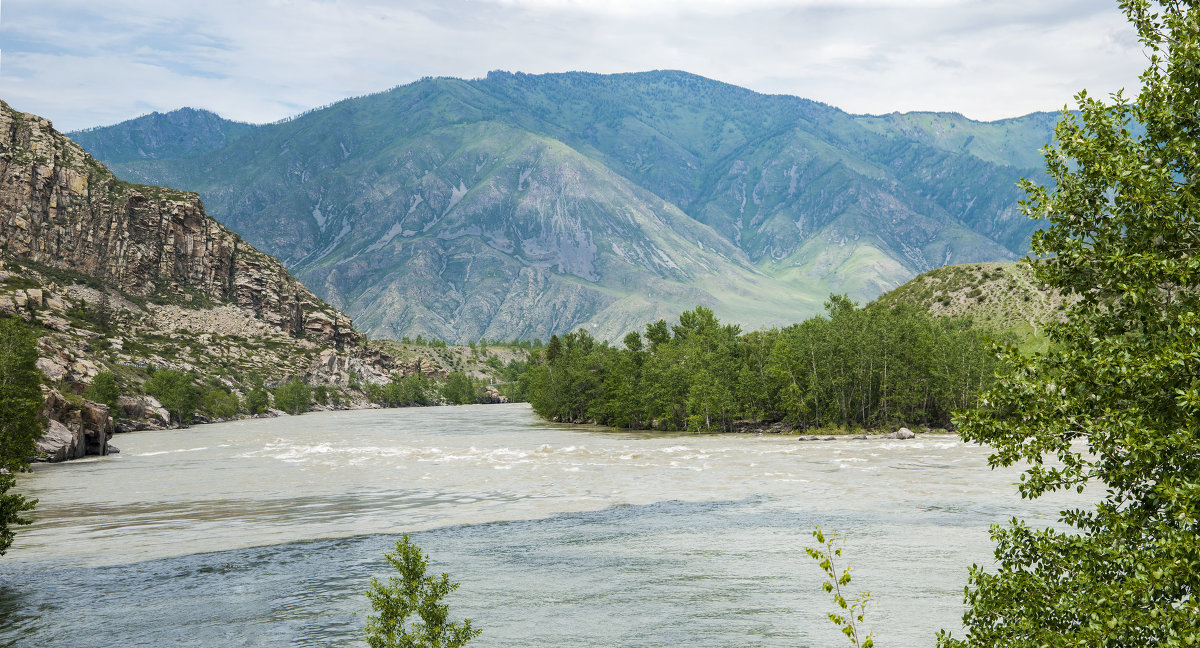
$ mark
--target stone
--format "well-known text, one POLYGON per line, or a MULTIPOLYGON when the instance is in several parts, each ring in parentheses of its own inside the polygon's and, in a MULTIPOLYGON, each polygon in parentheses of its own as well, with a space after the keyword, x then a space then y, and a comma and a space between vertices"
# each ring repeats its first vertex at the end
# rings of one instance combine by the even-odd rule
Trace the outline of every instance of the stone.
POLYGON ((84 457, 86 449, 86 442, 81 430, 72 430, 60 421, 51 419, 48 424, 46 432, 36 443, 36 461, 59 462, 84 457))
POLYGON ((55 358, 39 357, 36 362, 37 367, 50 382, 56 382, 66 379, 68 370, 66 366, 55 358))
POLYGON ((908 427, 902 427, 895 432, 892 438, 903 440, 912 439, 916 437, 915 433, 912 432, 908 427))
POLYGON ((145 412, 144 417, 151 419, 154 423, 169 427, 170 423, 170 413, 158 400, 151 396, 147 395, 142 398, 145 412))
POLYGON ((141 430, 146 428, 143 422, 125 418, 117 418, 114 423, 114 432, 117 434, 122 434, 141 430))

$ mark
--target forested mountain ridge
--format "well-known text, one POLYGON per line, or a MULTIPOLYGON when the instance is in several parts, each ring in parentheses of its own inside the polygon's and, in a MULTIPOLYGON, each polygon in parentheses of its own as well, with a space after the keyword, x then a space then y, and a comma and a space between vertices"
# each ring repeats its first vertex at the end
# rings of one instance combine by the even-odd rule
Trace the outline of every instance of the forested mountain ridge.
MULTIPOLYGON (((1016 179, 1038 173, 1021 167, 1029 158, 794 97, 763 95, 678 71, 618 75, 490 73, 485 80, 429 79, 248 130, 207 125, 230 141, 189 151, 155 147, 143 159, 120 161, 131 131, 154 129, 149 117, 75 135, 124 177, 198 190, 211 212, 250 241, 278 256, 314 291, 348 311, 367 332, 393 337, 421 334, 453 339, 546 337, 585 325, 603 340, 701 303, 750 329, 794 321, 817 311, 829 291, 869 300, 919 273, 950 262, 1011 260, 1024 253, 1033 225, 1016 211, 1016 179)), ((979 131, 971 142, 996 141, 997 126, 946 116, 956 132, 979 131)), ((1045 122, 1018 119, 1004 129, 1021 132, 1020 142, 1049 139, 1045 122)))
POLYGON ((155 112, 124 123, 126 127, 119 129, 100 128, 70 133, 71 139, 88 141, 87 149, 104 151, 104 161, 109 164, 151 159, 164 159, 192 156, 221 148, 243 135, 255 129, 255 125, 227 120, 209 111, 190 108, 182 108, 164 114, 155 112))

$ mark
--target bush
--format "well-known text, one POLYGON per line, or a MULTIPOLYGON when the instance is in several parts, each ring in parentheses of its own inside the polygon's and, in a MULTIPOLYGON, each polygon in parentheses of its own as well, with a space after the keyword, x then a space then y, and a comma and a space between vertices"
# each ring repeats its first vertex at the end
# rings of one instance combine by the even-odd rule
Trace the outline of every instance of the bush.
POLYGON ((172 421, 184 426, 189 425, 200 402, 201 392, 194 384, 194 376, 192 372, 185 372, 169 369, 157 369, 144 384, 145 391, 158 400, 168 411, 172 421))
POLYGON ((112 371, 100 371, 93 379, 91 383, 84 392, 86 398, 97 403, 108 405, 111 415, 117 415, 118 403, 120 395, 120 388, 112 371))
POLYGON ((200 408, 207 417, 225 419, 236 416, 240 408, 240 402, 237 395, 225 389, 213 387, 207 390, 202 395, 200 408))
POLYGON ((385 558, 399 574, 389 578, 386 585, 373 577, 367 595, 376 616, 370 616, 364 631, 369 648, 459 648, 482 632, 472 627, 469 618, 460 622, 448 622, 449 606, 441 602, 443 598, 457 589, 459 584, 450 582, 446 572, 437 577, 426 575, 428 557, 404 534, 397 542, 394 552, 385 553, 385 558), (414 613, 420 618, 416 623, 408 620, 414 613))
POLYGON ((275 394, 275 406, 280 409, 293 415, 297 415, 308 411, 311 400, 311 390, 305 383, 298 378, 294 378, 277 387, 275 394))
POLYGON ((269 406, 269 395, 260 376, 255 374, 251 376, 251 387, 247 390, 245 402, 247 410, 251 415, 255 415, 265 413, 269 406))

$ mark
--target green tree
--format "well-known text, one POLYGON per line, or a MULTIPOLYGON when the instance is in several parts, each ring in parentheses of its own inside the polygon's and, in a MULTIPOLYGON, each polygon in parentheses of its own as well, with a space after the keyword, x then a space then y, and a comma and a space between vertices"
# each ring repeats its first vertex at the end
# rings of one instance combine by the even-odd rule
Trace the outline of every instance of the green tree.
POLYGON ((444 573, 439 577, 427 576, 428 558, 404 533, 397 541, 394 552, 385 553, 386 560, 400 574, 388 578, 386 585, 373 577, 367 595, 376 615, 369 617, 365 630, 367 644, 372 648, 458 648, 480 634, 480 630, 473 628, 469 619, 458 622, 448 622, 449 606, 441 601, 460 586, 456 583, 450 583, 448 574, 444 573), (409 620, 415 614, 420 620, 409 620))
POLYGON ((448 377, 446 382, 442 387, 442 394, 446 401, 453 404, 470 404, 478 402, 478 397, 476 392, 475 383, 469 376, 461 372, 453 372, 448 377))
POLYGON ((297 415, 308 411, 312 399, 310 387, 297 377, 287 381, 276 389, 274 397, 275 406, 280 409, 290 414, 297 415))
POLYGON ((35 336, 22 322, 9 318, 0 319, 0 556, 11 546, 14 536, 14 526, 30 524, 30 520, 22 515, 34 508, 37 501, 9 491, 15 484, 14 473, 28 469, 28 460, 34 455, 36 440, 43 434, 43 426, 39 416, 43 401, 40 390, 41 372, 36 368, 37 353, 35 336))
POLYGON ((329 399, 329 395, 328 388, 324 385, 319 385, 312 388, 311 392, 313 401, 314 401, 319 405, 323 406, 327 404, 329 399))
POLYGON ((167 409, 172 420, 184 426, 189 425, 201 401, 201 391, 196 387, 193 373, 169 369, 157 369, 147 380, 143 386, 146 392, 158 400, 167 409))
POLYGON ((91 383, 84 392, 84 396, 90 400, 109 406, 110 415, 118 415, 118 402, 120 395, 120 389, 114 374, 110 371, 100 371, 93 379, 91 383))
POLYGON ((251 415, 255 415, 265 413, 269 406, 269 395, 265 387, 263 379, 259 374, 251 374, 250 379, 251 387, 246 391, 245 404, 248 411, 251 415))
POLYGON ((212 386, 203 391, 200 398, 199 409, 209 418, 226 419, 236 416, 240 408, 240 401, 236 395, 224 387, 212 386))
POLYGON ((1055 143, 1045 149, 1050 188, 1025 183, 1027 214, 1049 220, 1048 228, 1034 236, 1032 251, 1046 260, 1033 266, 1039 281, 1079 296, 1065 323, 1050 328, 1051 350, 1023 357, 1011 346, 1005 351, 1003 376, 960 422, 963 438, 993 445, 992 466, 1027 465, 1018 488, 1024 498, 1094 484, 1099 504, 1060 513, 1068 529, 1033 529, 1018 520, 994 528, 996 570, 971 569, 963 640, 941 636, 942 646, 1185 646, 1200 643, 1200 297, 1200 9, 1196 2, 1125 1, 1120 3, 1148 50, 1149 64, 1136 102, 1116 93, 1109 104, 1079 93, 1079 115, 1065 114, 1056 129, 1055 143))

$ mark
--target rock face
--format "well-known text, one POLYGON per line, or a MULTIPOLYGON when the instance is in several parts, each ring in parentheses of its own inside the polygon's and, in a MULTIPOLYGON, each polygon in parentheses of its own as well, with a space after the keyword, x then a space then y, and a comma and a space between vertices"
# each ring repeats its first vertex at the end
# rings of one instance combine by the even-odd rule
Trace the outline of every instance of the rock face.
POLYGON ((360 340, 348 317, 327 305, 291 276, 277 259, 262 253, 208 216, 197 194, 122 182, 73 142, 54 130, 49 120, 16 111, 0 100, 0 239, 15 256, 56 268, 79 272, 112 284, 131 294, 167 296, 186 302, 207 299, 232 303, 268 324, 294 336, 309 336, 340 347, 360 340))
POLYGON ((107 406, 90 402, 79 404, 72 403, 55 390, 50 390, 46 396, 46 402, 41 414, 49 420, 47 432, 36 444, 38 456, 35 460, 57 462, 80 458, 89 455, 106 455, 115 451, 108 443, 114 432, 114 425, 107 406))
POLYGON ((387 368, 392 364, 391 359, 378 354, 371 354, 361 351, 353 355, 338 352, 327 348, 315 357, 305 376, 305 382, 312 384, 349 385, 352 375, 364 383, 384 384, 392 378, 387 368))

